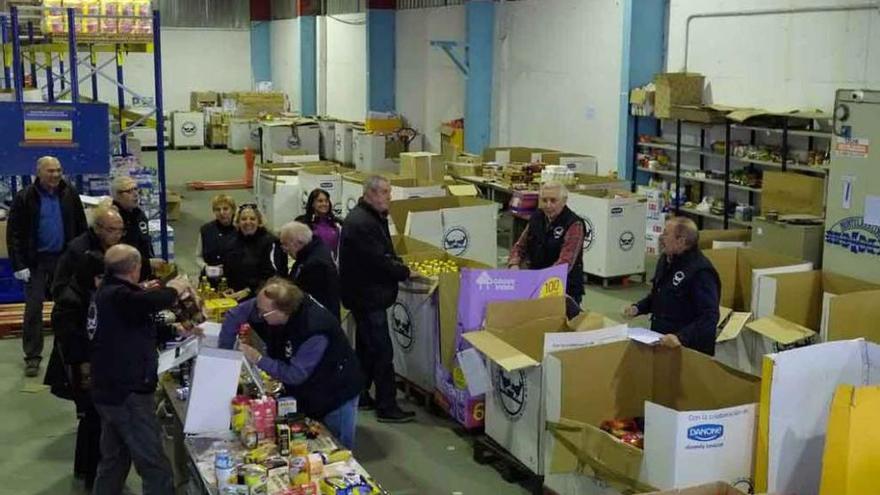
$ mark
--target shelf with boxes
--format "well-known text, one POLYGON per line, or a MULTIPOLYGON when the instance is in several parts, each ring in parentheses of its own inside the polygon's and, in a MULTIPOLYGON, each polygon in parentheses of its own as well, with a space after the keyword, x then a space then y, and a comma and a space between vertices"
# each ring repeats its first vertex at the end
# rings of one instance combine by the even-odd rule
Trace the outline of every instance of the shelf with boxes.
POLYGON ((635 126, 634 159, 632 165, 632 177, 647 173, 665 189, 674 189, 669 209, 697 216, 700 224, 706 218, 722 222, 726 229, 730 223, 745 225, 751 218, 751 213, 760 211, 763 177, 769 171, 794 172, 824 178, 828 172, 831 116, 819 111, 776 113, 758 109, 702 105, 703 76, 692 73, 658 74, 652 86, 633 90, 631 100, 635 126), (723 189, 723 194, 714 196, 711 212, 705 212, 705 205, 697 209, 692 204, 707 199, 706 186, 723 189), (656 129, 653 134, 640 134, 639 129, 645 117, 656 117, 656 129))

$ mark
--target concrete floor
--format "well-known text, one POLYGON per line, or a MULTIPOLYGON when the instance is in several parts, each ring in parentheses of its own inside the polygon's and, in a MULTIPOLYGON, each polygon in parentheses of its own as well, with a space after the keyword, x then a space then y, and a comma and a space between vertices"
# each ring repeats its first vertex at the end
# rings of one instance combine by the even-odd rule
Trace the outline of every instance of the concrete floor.
MULTIPOLYGON (((75 415, 72 403, 55 398, 42 385, 42 377, 30 379, 23 378, 20 339, 0 340, 0 395, 6 398, 0 408, 0 449, 4 454, 0 466, 0 494, 85 494, 80 483, 72 478, 72 464, 75 436, 75 415)), ((472 459, 472 439, 458 432, 455 422, 434 416, 414 406, 405 404, 418 412, 417 422, 404 425, 386 425, 376 422, 372 413, 361 412, 359 419, 357 457, 368 471, 394 495, 419 494, 484 494, 488 493, 525 494, 526 490, 506 482, 490 467, 476 464, 472 459)), ((184 271, 194 272, 194 251, 199 225, 211 218, 210 199, 215 192, 186 191, 185 182, 192 180, 226 180, 242 177, 244 169, 243 157, 220 150, 172 151, 167 154, 167 174, 169 189, 183 194, 182 218, 172 224, 175 229, 177 261, 184 271)), ((628 287, 604 290, 599 286, 588 286, 584 306, 615 318, 622 306, 643 296, 647 289, 643 284, 632 284, 628 287)), ((239 190, 228 192, 238 201, 252 199, 250 191, 239 190)), ((140 480, 133 474, 127 482, 132 493, 140 493, 140 480)), ((143 159, 148 163, 155 163, 155 153, 146 153, 143 159)), ((47 336, 44 357, 48 357, 52 338, 47 336)))

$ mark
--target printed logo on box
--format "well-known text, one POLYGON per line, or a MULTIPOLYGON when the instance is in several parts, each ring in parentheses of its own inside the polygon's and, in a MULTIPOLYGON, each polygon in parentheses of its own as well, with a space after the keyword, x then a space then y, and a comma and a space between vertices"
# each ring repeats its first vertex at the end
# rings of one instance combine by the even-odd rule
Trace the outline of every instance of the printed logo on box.
POLYGON ((703 425, 698 425, 688 428, 687 433, 687 439, 700 442, 709 442, 717 440, 723 437, 724 433, 724 429, 723 425, 717 424, 701 424, 703 425))
POLYGON ((319 183, 320 188, 327 190, 335 189, 334 188, 335 184, 332 182, 327 181, 329 182, 323 182, 319 183))
POLYGON ((612 207, 610 211, 611 217, 618 217, 623 216, 624 212, 624 208, 622 207, 612 207))
POLYGON ((595 238, 595 234, 594 227, 589 218, 585 217, 583 219, 585 224, 584 245, 584 250, 589 251, 593 243, 595 238))
POLYGON ((516 290, 516 279, 493 278, 488 272, 484 271, 476 278, 476 283, 479 291, 491 290, 507 292, 516 290))
POLYGON ((182 124, 181 128, 181 132, 184 136, 188 137, 192 137, 196 134, 197 128, 195 123, 191 121, 187 121, 182 124))
POLYGON ((880 256, 880 227, 873 225, 865 224, 863 217, 854 217, 845 218, 834 224, 830 229, 826 231, 825 238, 826 243, 842 247, 856 254, 864 254, 880 256))
POLYGON ((349 197, 346 203, 346 212, 350 212, 356 207, 358 199, 356 198, 351 197, 350 199, 349 197))
POLYGON ((635 235, 630 231, 625 231, 620 235, 619 240, 619 246, 621 250, 626 252, 632 250, 635 240, 635 235))
POLYGON ((391 329, 397 342, 405 352, 410 351, 413 345, 414 335, 412 328, 412 319, 408 308, 399 302, 395 302, 391 309, 391 329))
POLYGON ((502 408, 510 420, 518 420, 522 415, 527 397, 527 386, 524 371, 519 370, 509 373, 498 367, 496 373, 496 396, 502 408))
POLYGON ((455 256, 460 256, 468 251, 469 239, 469 235, 466 229, 460 226, 456 226, 447 231, 444 236, 444 250, 455 256))

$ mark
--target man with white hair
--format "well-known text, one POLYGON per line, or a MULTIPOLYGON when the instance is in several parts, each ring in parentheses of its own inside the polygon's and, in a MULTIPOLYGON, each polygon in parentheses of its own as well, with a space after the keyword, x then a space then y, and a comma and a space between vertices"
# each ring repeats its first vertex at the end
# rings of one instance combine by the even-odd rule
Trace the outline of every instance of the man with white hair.
POLYGON ((51 286, 58 259, 68 243, 88 229, 85 214, 77 190, 63 179, 61 163, 56 157, 44 156, 37 161, 35 182, 17 193, 10 208, 7 227, 7 247, 15 278, 24 282, 26 298, 22 341, 25 364, 25 376, 37 377, 42 356, 43 342, 42 311, 47 289, 51 286))
POLYGON ((133 178, 126 176, 118 176, 111 184, 111 192, 113 199, 113 204, 118 210, 123 219, 125 226, 125 231, 121 242, 135 247, 140 254, 143 261, 141 268, 141 281, 151 278, 152 274, 151 260, 154 258, 151 239, 149 233, 149 225, 145 214, 139 206, 138 188, 137 183, 133 178))
POLYGON ((542 269, 561 264, 568 264, 568 272, 566 294, 577 307, 568 309, 569 317, 578 312, 584 293, 583 260, 583 245, 586 229, 584 221, 566 206, 568 192, 564 185, 558 182, 546 182, 540 189, 540 209, 532 214, 527 226, 515 244, 509 255, 508 268, 542 269))
POLYGON ((281 227, 279 234, 281 247, 295 262, 288 277, 294 284, 314 298, 340 321, 340 314, 339 276, 330 251, 323 241, 314 235, 311 229, 308 225, 298 222, 289 222, 281 227))

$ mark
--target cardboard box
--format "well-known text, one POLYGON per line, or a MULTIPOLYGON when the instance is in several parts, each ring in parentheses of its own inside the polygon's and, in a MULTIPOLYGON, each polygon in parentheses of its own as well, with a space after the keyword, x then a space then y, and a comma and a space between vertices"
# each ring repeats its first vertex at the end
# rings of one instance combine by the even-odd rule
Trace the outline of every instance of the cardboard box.
POLYGON ((569 194, 568 206, 583 219, 586 227, 583 251, 584 272, 602 277, 614 277, 624 275, 645 273, 644 256, 646 248, 646 201, 644 197, 626 194, 607 193, 600 191, 589 191, 585 194, 569 194))
POLYGON ((730 482, 750 479, 752 474, 756 412, 760 391, 759 379, 724 366, 710 357, 686 348, 674 352, 634 342, 620 342, 599 346, 555 353, 544 360, 547 420, 554 438, 548 444, 549 472, 571 472, 585 465, 599 468, 610 477, 625 482, 638 492, 683 487, 720 480, 730 482), (645 418, 645 451, 622 442, 599 428, 605 420, 640 416, 645 418))
MULTIPOLYGON (((686 488, 660 491, 656 492, 652 492, 645 495, 743 495, 744 492, 737 489, 725 482, 715 482, 686 488)), ((744 489, 749 490, 746 485, 744 489)))
POLYGON ((397 232, 419 239, 441 248, 451 255, 482 262, 487 265, 494 266, 498 263, 497 254, 497 204, 486 200, 463 197, 438 197, 391 201, 390 214, 397 232))
POLYGON ((464 150, 464 129, 460 127, 455 127, 452 125, 444 123, 440 128, 441 154, 444 160, 455 160, 464 150))
POLYGON ((531 163, 534 153, 554 152, 555 150, 540 148, 516 147, 493 147, 484 149, 482 156, 483 162, 496 162, 501 164, 518 163, 531 163))
POLYGON ((443 183, 434 181, 410 178, 396 179, 391 188, 391 201, 421 198, 429 198, 446 196, 446 189, 443 183))
POLYGON ((767 352, 773 352, 812 337, 811 332, 774 320, 748 325, 752 315, 758 311, 758 301, 762 292, 760 282, 766 276, 781 273, 806 272, 812 269, 812 263, 749 248, 725 248, 703 251, 718 272, 721 283, 721 307, 733 309, 737 323, 722 330, 716 338, 715 358, 724 364, 755 375, 760 375, 762 356, 767 352))
POLYGON ((763 175, 763 182, 761 200, 761 214, 765 215, 772 210, 780 215, 803 214, 824 218, 825 182, 824 177, 817 177, 791 172, 781 172, 765 171, 763 175))
POLYGON ((456 162, 446 162, 446 173, 455 177, 481 177, 483 172, 483 165, 481 164, 464 163, 456 162))
POLYGON ((306 150, 298 149, 286 149, 275 151, 272 156, 272 162, 276 164, 291 164, 295 163, 306 164, 320 162, 321 160, 319 155, 306 150))
POLYGON ((820 267, 822 262, 822 253, 824 242, 824 225, 820 224, 812 225, 803 225, 771 221, 758 217, 753 220, 752 225, 751 247, 762 250, 802 259, 812 262, 815 267, 820 267))
POLYGON ((235 101, 235 113, 236 117, 245 118, 255 118, 259 117, 263 114, 277 115, 283 113, 286 108, 286 97, 284 93, 280 92, 234 92, 226 95, 235 101))
POLYGON ((442 182, 445 174, 444 163, 440 154, 424 152, 413 152, 411 153, 400 153, 400 176, 433 182, 442 182))
POLYGON ((855 387, 851 385, 842 385, 837 388, 831 405, 822 468, 820 495, 857 495, 869 493, 877 489, 877 474, 880 470, 880 451, 876 448, 880 440, 880 426, 877 422, 877 412, 880 408, 880 387, 855 387))
POLYGON ((305 211, 308 197, 314 189, 322 189, 328 192, 335 215, 342 215, 343 208, 342 199, 342 178, 339 167, 335 163, 325 162, 313 162, 304 164, 305 165, 299 172, 299 177, 302 201, 301 206, 303 212, 305 211))
POLYGON ((626 325, 598 332, 582 330, 596 330, 604 327, 604 316, 594 313, 588 314, 576 328, 565 319, 565 300, 562 296, 541 299, 490 303, 487 309, 485 328, 481 331, 465 333, 463 337, 491 361, 490 368, 491 391, 487 393, 485 427, 485 433, 536 474, 544 475, 544 425, 545 419, 543 385, 541 364, 547 353, 561 349, 569 349, 628 339, 626 325))
MULTIPOLYGON (((756 491, 786 494, 817 495, 820 489, 820 478, 822 471, 822 457, 825 450, 827 429, 834 393, 840 385, 868 386, 880 384, 880 346, 860 339, 846 341, 830 342, 767 355, 764 360, 764 367, 756 453, 755 484, 756 491)), ((876 409, 872 417, 876 420, 876 409)))
POLYGON ((659 118, 671 118, 673 105, 698 105, 702 104, 704 81, 704 76, 697 73, 660 73, 654 76, 655 92, 655 115, 659 118))
POLYGON ((680 120, 690 122, 711 124, 716 123, 722 123, 726 121, 726 113, 719 111, 707 106, 697 105, 672 105, 667 114, 664 118, 680 120))
POLYGON ((218 105, 219 99, 219 93, 212 91, 192 91, 190 98, 190 110, 195 111, 200 111, 205 107, 213 107, 218 105))
POLYGON ((475 185, 471 184, 447 184, 445 187, 447 191, 448 195, 452 196, 463 197, 470 197, 475 198, 479 196, 480 192, 475 185))
POLYGON ((276 231, 285 223, 292 220, 304 212, 302 205, 303 203, 299 176, 297 171, 262 171, 258 177, 259 185, 259 192, 256 196, 258 205, 264 217, 264 223, 266 228, 272 231, 276 231))
POLYGON ((749 242, 752 234, 750 229, 730 229, 726 230, 718 229, 708 229, 699 231, 699 248, 702 250, 713 249, 713 245, 715 241, 724 242, 749 242))
POLYGON ((393 133, 401 129, 403 123, 401 117, 395 117, 393 118, 367 118, 365 124, 367 132, 386 134, 393 133))
POLYGON ((182 197, 180 194, 173 192, 166 192, 166 216, 169 221, 176 221, 181 219, 181 211, 182 197))

